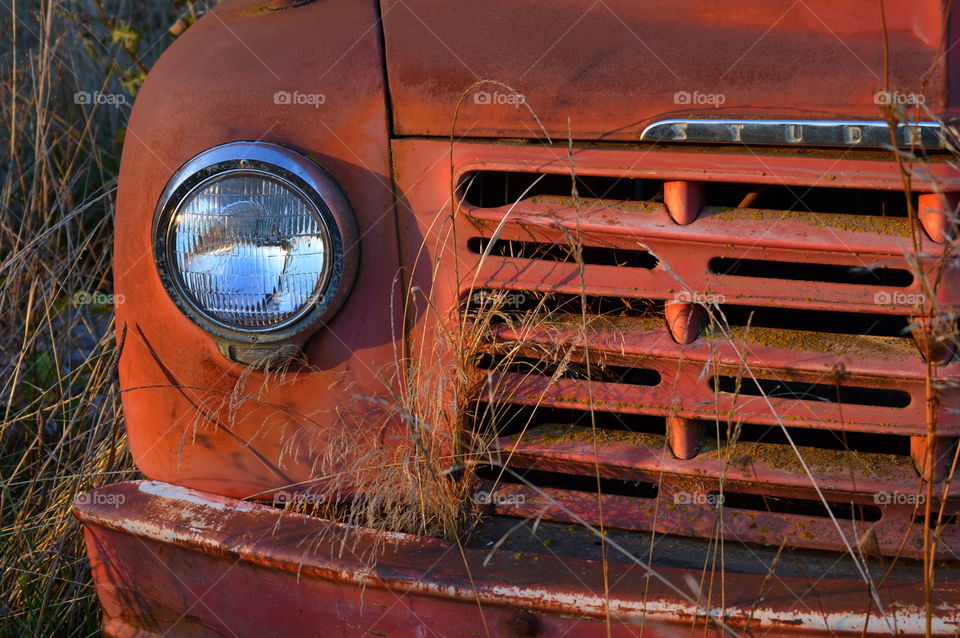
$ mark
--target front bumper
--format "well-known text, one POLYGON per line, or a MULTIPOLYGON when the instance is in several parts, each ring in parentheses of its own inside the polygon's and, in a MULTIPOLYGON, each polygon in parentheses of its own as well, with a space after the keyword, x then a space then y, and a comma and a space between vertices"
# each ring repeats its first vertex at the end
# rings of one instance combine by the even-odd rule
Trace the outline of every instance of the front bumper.
MULTIPOLYGON (((673 568, 657 568, 654 578, 639 563, 607 562, 608 596, 604 595, 604 571, 599 561, 565 558, 553 554, 463 548, 443 540, 394 533, 386 534, 154 481, 118 483, 78 496, 74 513, 82 521, 96 589, 104 611, 104 630, 108 636, 492 636, 597 637, 612 636, 688 636, 694 624, 703 635, 807 636, 814 635, 924 635, 923 589, 918 582, 885 582, 879 590, 884 616, 871 603, 863 580, 818 580, 751 574, 711 573, 673 568), (715 594, 692 604, 697 588, 711 585, 716 593, 723 582, 724 601, 715 594), (704 619, 725 617, 726 629, 713 623, 704 631, 704 619)), ((960 581, 936 583, 933 633, 955 636, 960 628, 960 581)))

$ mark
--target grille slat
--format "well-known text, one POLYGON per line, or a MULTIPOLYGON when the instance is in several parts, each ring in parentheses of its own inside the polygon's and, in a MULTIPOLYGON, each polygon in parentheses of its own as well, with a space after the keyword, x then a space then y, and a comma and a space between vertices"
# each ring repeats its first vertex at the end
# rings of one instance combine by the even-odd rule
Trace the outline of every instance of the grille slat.
POLYGON ((745 364, 756 370, 774 367, 785 372, 808 373, 825 384, 823 374, 836 370, 841 363, 845 374, 879 377, 898 384, 893 379, 924 380, 926 370, 910 338, 834 334, 811 331, 734 326, 727 329, 707 329, 694 344, 678 345, 670 337, 662 318, 609 317, 600 315, 549 314, 543 315, 518 313, 512 322, 492 325, 489 342, 505 344, 499 348, 542 345, 545 352, 550 345, 562 344, 568 348, 582 348, 587 346, 605 360, 637 363, 643 360, 685 360, 690 363, 711 361, 721 365, 737 366, 745 364))
MULTIPOLYGON (((706 491, 717 489, 722 475, 728 490, 755 494, 758 485, 787 487, 792 497, 816 500, 817 494, 796 454, 789 445, 778 443, 738 442, 719 442, 711 437, 703 443, 697 458, 686 460, 675 459, 665 447, 664 435, 611 430, 580 425, 547 423, 529 428, 521 434, 500 437, 494 446, 503 461, 509 457, 511 466, 561 472, 576 468, 576 474, 592 474, 599 463, 602 475, 629 480, 657 480, 663 473, 702 479, 706 491)), ((829 498, 841 501, 883 491, 898 491, 915 480, 916 474, 909 456, 839 450, 831 450, 828 455, 818 448, 800 446, 800 450, 810 471, 829 498)), ((953 486, 950 494, 960 494, 960 486, 953 486)))
MULTIPOLYGON (((923 407, 895 408, 830 404, 825 402, 778 398, 737 397, 694 387, 692 381, 697 375, 684 375, 677 384, 683 391, 668 386, 642 387, 611 383, 570 379, 553 380, 549 377, 512 373, 491 373, 491 380, 483 385, 494 400, 522 405, 580 409, 616 410, 628 414, 671 416, 697 419, 746 420, 771 426, 786 421, 792 426, 826 430, 844 430, 854 432, 877 432, 910 436, 925 436, 925 430, 922 424, 923 407)), ((957 436, 957 429, 939 431, 942 436, 957 436)), ((676 379, 676 375, 661 374, 666 379, 676 379)))
MULTIPOLYGON (((492 375, 484 380, 484 389, 503 401, 568 407, 601 406, 630 413, 709 419, 745 419, 772 425, 784 420, 809 428, 884 432, 920 436, 926 433, 925 367, 908 339, 827 335, 797 331, 750 331, 746 335, 704 338, 683 347, 672 340, 662 320, 621 318, 615 319, 570 317, 563 321, 533 318, 531 327, 498 325, 491 329, 489 350, 501 353, 501 358, 478 363, 492 375), (589 382, 584 375, 555 374, 555 365, 512 367, 514 360, 563 360, 583 367, 587 344, 594 372, 589 382), (632 383, 624 369, 656 370, 661 382, 632 383), (819 346, 834 339, 850 351, 818 351, 819 346), (741 377, 740 392, 730 391, 730 382, 741 377), (760 383, 742 377, 748 368, 760 383), (618 373, 612 377, 605 372, 610 367, 618 373)), ((956 414, 941 423, 941 434, 960 434, 956 414)))
MULTIPOLYGON (((911 506, 885 507, 882 516, 878 516, 876 506, 836 502, 827 502, 834 519, 829 517, 823 504, 812 500, 792 501, 772 496, 759 500, 733 493, 726 495, 734 505, 717 507, 718 493, 698 491, 690 483, 663 478, 659 484, 661 495, 659 499, 550 488, 533 489, 524 484, 480 482, 479 489, 496 495, 496 514, 530 518, 538 518, 574 524, 586 523, 607 528, 640 530, 680 536, 722 537, 732 541, 778 546, 785 544, 789 546, 834 551, 871 529, 876 549, 886 555, 898 555, 904 558, 920 558, 922 554, 916 543, 922 543, 922 524, 914 523, 911 506), (819 510, 819 515, 799 513, 819 510), (901 549, 903 538, 908 538, 908 544, 901 549)), ((956 560, 955 548, 960 546, 960 527, 952 524, 940 531, 940 543, 935 553, 938 560, 956 560)))
MULTIPOLYGON (((569 246, 574 242, 605 249, 640 250, 650 253, 661 262, 657 268, 627 272, 616 266, 523 259, 487 255, 470 281, 478 287, 541 290, 575 293, 584 287, 592 294, 672 299, 680 292, 710 294, 732 303, 770 304, 785 307, 901 315, 915 314, 924 299, 919 281, 903 285, 912 268, 903 252, 909 243, 909 227, 900 218, 874 218, 852 215, 763 215, 764 211, 707 209, 707 214, 688 226, 679 226, 671 222, 663 204, 652 203, 641 213, 635 207, 581 200, 580 208, 563 203, 556 205, 524 201, 508 208, 486 209, 463 207, 474 229, 502 240, 569 246), (710 272, 709 263, 716 260, 739 260, 762 256, 764 261, 788 263, 793 270, 806 263, 812 273, 827 271, 831 276, 806 275, 815 280, 779 279, 775 263, 771 264, 769 276, 738 277, 710 272), (893 272, 893 283, 839 284, 831 270, 893 272)), ((942 286, 938 301, 945 312, 960 305, 960 290, 942 286)), ((928 241, 923 243, 923 268, 929 268, 942 255, 943 247, 928 241)))
MULTIPOLYGON (((673 458, 662 435, 550 423, 523 429, 522 433, 497 439, 493 459, 509 460, 511 471, 489 469, 480 489, 497 496, 491 499, 498 514, 539 517, 566 522, 585 520, 596 526, 600 521, 596 478, 599 474, 604 526, 689 536, 714 534, 717 515, 724 519, 724 533, 741 542, 794 545, 814 549, 835 549, 843 542, 829 517, 831 513, 849 538, 858 538, 872 523, 880 552, 919 558, 923 532, 921 525, 912 525, 916 517, 915 500, 906 499, 905 485, 919 486, 910 456, 833 450, 829 455, 817 448, 799 447, 810 472, 809 476, 790 445, 738 442, 709 447, 691 461, 673 458), (631 485, 637 493, 652 485, 658 489, 645 496, 631 494, 631 485), (817 481, 819 492, 812 486, 810 475, 817 481)), ((960 527, 951 524, 941 532, 939 558, 951 559, 960 547, 960 527)), ((947 520, 952 520, 955 505, 947 507, 947 520)))

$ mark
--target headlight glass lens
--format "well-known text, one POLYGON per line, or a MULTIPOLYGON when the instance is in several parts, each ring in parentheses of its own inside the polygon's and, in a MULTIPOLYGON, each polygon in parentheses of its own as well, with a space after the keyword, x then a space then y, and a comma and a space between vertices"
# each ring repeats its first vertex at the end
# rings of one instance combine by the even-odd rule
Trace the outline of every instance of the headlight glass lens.
POLYGON ((252 171, 235 171, 216 176, 202 183, 184 198, 174 215, 168 230, 167 245, 183 290, 195 306, 210 318, 230 328, 249 331, 275 329, 295 321, 308 310, 322 292, 329 276, 330 235, 318 210, 295 186, 273 175, 252 171))

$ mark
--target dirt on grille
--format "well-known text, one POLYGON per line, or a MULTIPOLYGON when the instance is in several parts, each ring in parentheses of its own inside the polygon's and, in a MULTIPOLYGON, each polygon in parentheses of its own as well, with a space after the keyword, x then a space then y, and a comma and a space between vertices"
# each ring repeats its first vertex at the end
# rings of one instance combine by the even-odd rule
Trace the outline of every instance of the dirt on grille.
MULTIPOLYGON (((885 475, 902 476, 901 469, 906 466, 912 467, 912 461, 909 457, 884 454, 847 451, 808 447, 798 447, 797 449, 813 475, 819 477, 830 474, 849 475, 852 471, 864 478, 881 478, 885 475)), ((742 469, 747 469, 754 464, 762 464, 774 469, 804 475, 805 471, 796 452, 789 445, 748 442, 740 442, 730 445, 724 445, 702 452, 700 457, 727 460, 732 464, 742 469)))
POLYGON ((765 347, 824 354, 851 355, 871 358, 894 359, 917 359, 916 349, 910 340, 905 338, 838 334, 796 330, 737 326, 732 326, 724 333, 710 332, 703 336, 713 339, 730 339, 765 347))
POLYGON ((619 315, 588 315, 585 320, 581 315, 557 312, 546 317, 539 323, 538 327, 572 329, 584 329, 594 331, 607 331, 619 333, 628 332, 647 332, 662 331, 666 328, 664 321, 660 316, 648 317, 635 317, 619 315))
POLYGON ((710 215, 710 219, 735 222, 754 221, 769 223, 791 220, 799 221, 814 227, 827 227, 839 230, 856 232, 873 233, 891 236, 910 237, 909 221, 905 218, 864 215, 850 215, 796 211, 726 208, 710 215))
POLYGON ((524 433, 523 442, 529 444, 552 445, 576 443, 596 443, 601 444, 624 443, 634 446, 659 448, 663 446, 665 437, 657 434, 598 428, 594 429, 587 425, 546 424, 524 433))
POLYGON ((576 199, 566 196, 544 195, 536 195, 525 200, 529 203, 560 208, 589 209, 591 213, 601 212, 605 208, 614 209, 625 212, 650 214, 663 212, 663 203, 648 201, 632 201, 592 198, 583 197, 576 199))

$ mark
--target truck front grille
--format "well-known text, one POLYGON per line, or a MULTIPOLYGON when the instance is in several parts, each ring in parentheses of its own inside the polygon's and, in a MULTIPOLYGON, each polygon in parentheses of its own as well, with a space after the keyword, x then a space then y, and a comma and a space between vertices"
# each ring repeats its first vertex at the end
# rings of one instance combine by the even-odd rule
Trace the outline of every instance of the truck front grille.
MULTIPOLYGON (((960 549, 956 491, 946 480, 960 434, 956 379, 960 368, 950 357, 960 285, 955 267, 944 267, 944 246, 922 235, 915 252, 905 197, 895 164, 879 159, 666 151, 581 150, 461 144, 452 155, 454 175, 453 240, 459 265, 456 302, 463 316, 481 328, 482 343, 475 359, 474 425, 492 445, 478 487, 495 513, 632 530, 846 552, 858 545, 878 554, 921 556, 926 472, 934 481, 935 514, 947 496, 938 533, 938 557, 955 560, 960 549), (695 182, 703 205, 693 222, 683 225, 672 219, 666 189, 695 182), (939 308, 942 342, 921 348, 911 333, 927 300, 939 308), (935 428, 934 461, 924 466, 930 416, 935 428)), ((954 176, 939 183, 915 182, 917 192, 960 188, 954 176)))

